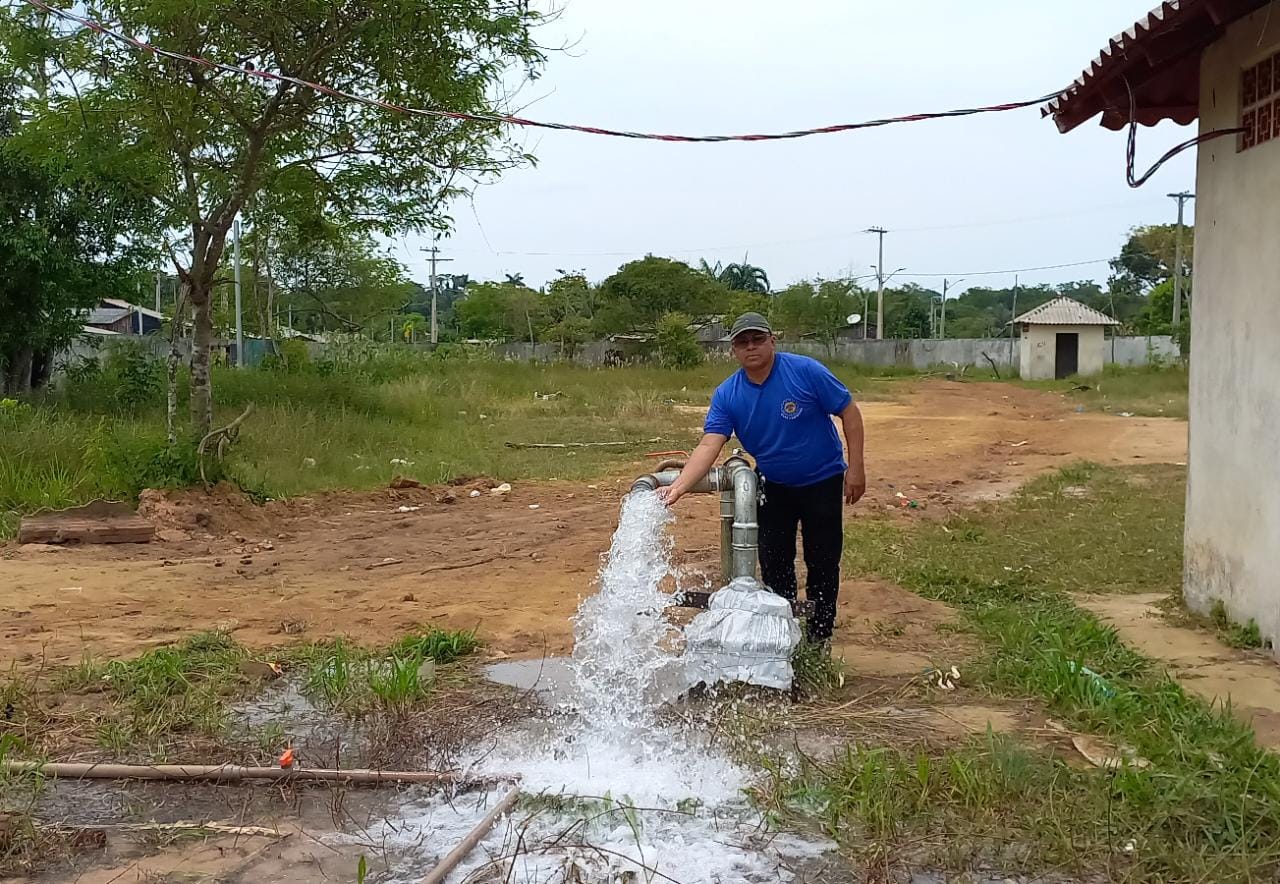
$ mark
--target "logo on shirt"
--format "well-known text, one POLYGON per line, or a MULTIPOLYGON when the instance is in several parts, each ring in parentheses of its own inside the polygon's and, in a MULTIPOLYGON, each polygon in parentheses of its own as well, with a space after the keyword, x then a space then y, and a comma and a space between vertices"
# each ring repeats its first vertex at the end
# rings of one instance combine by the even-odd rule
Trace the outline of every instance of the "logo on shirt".
POLYGON ((802 409, 796 401, 791 399, 783 400, 781 407, 781 415, 784 420, 793 420, 800 416, 802 409))

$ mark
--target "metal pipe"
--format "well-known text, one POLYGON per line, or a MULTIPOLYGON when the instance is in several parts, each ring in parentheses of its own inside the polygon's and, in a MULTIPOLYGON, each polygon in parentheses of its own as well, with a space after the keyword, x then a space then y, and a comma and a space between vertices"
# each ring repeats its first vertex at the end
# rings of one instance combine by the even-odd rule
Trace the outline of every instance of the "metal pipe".
MULTIPOLYGON (((721 466, 713 468, 691 489, 691 493, 719 493, 721 497, 721 562, 722 576, 727 582, 737 577, 756 577, 758 557, 758 478, 753 468, 744 458, 734 455, 721 466)), ((640 476, 633 483, 631 491, 646 490, 652 491, 672 485, 680 475, 680 470, 671 469, 640 476)))
MULTIPOLYGON (((672 485, 679 476, 681 471, 673 469, 640 476, 633 482, 632 490, 648 490, 655 491, 659 488, 672 485)), ((708 493, 720 490, 718 468, 713 470, 691 489, 691 493, 708 493)))
POLYGON ((733 557, 732 552, 733 536, 733 526, 735 519, 735 507, 734 494, 730 488, 720 492, 720 509, 721 531, 720 547, 721 551, 721 575, 725 585, 733 578, 733 557))
POLYGON ((732 577, 755 577, 757 572, 758 550, 758 478, 755 472, 745 460, 733 458, 726 465, 732 476, 735 517, 732 528, 732 577))

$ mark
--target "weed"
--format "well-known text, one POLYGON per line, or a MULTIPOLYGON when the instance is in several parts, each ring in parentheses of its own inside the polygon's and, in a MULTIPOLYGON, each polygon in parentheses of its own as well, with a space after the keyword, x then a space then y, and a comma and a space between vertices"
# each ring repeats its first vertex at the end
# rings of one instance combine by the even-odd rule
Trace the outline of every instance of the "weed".
POLYGON ((339 708, 358 704, 363 693, 359 675, 368 655, 339 638, 329 644, 314 647, 307 665, 307 673, 304 683, 304 693, 333 708, 339 708))
POLYGON ((117 751, 140 742, 153 749, 160 748, 175 735, 193 734, 217 737, 223 734, 227 720, 227 703, 245 683, 239 667, 248 654, 224 632, 207 632, 194 635, 175 646, 157 648, 133 660, 109 662, 103 676, 112 696, 121 706, 98 727, 99 744, 117 751))
MULTIPOLYGON (((1012 501, 979 509, 956 523, 917 523, 908 529, 882 518, 852 522, 847 557, 852 573, 875 573, 960 608, 970 629, 988 642, 989 656, 975 674, 989 690, 1018 697, 1039 696, 1056 719, 1131 745, 1152 763, 1148 769, 1126 768, 1110 773, 1072 771, 1051 759, 997 743, 929 761, 890 749, 873 756, 858 751, 832 769, 809 770, 794 783, 783 776, 776 784, 790 807, 805 807, 829 820, 858 820, 861 833, 889 842, 910 831, 949 831, 951 842, 984 853, 1019 846, 1006 860, 1042 870, 1059 863, 1095 870, 1129 840, 1141 846, 1124 859, 1123 877, 1132 881, 1237 880, 1271 878, 1280 866, 1280 758, 1256 747, 1251 730, 1223 709, 1189 696, 1161 669, 1123 644, 1115 631, 1072 604, 1069 592, 1168 591, 1180 581, 1182 472, 1169 467, 1108 470, 1084 465, 1032 483, 1012 501), (1083 498, 1062 493, 1074 484, 1087 486, 1083 498), (979 529, 964 540, 952 526, 979 529), (1081 671, 1086 667, 1101 675, 1102 683, 1081 671)), ((851 849, 859 834, 850 829, 836 833, 851 849)))
POLYGON ((420 676, 420 662, 412 657, 393 657, 388 660, 368 663, 369 669, 368 677, 369 687, 373 695, 383 707, 391 711, 403 711, 424 697, 426 693, 426 687, 422 682, 420 676))
POLYGON ((478 650, 481 644, 474 629, 462 631, 450 631, 432 627, 423 633, 408 636, 396 643, 391 650, 398 655, 407 655, 419 662, 429 659, 441 664, 449 664, 478 650))
POLYGON ((1223 601, 1219 599, 1214 601, 1210 614, 1210 619, 1219 636, 1226 644, 1239 649, 1254 649, 1264 647, 1264 642, 1256 620, 1251 618, 1245 625, 1231 620, 1223 601))
POLYGON ((1089 410, 1107 411, 1113 414, 1129 413, 1140 416, 1186 418, 1188 413, 1188 370, 1185 365, 1180 364, 1137 367, 1108 366, 1102 377, 1082 382, 1086 389, 1076 389, 1073 381, 1020 382, 1024 387, 1062 392, 1089 410))
MULTIPOLYGON (((391 459, 414 461, 413 476, 427 483, 445 482, 461 474, 501 476, 504 480, 595 477, 634 457, 634 450, 592 447, 572 452, 507 448, 506 441, 634 440, 638 447, 659 436, 666 447, 687 448, 698 439, 698 418, 671 407, 675 403, 704 404, 732 367, 722 362, 681 371, 648 366, 600 370, 568 365, 533 365, 464 358, 432 358, 403 348, 387 351, 351 346, 331 358, 328 371, 291 358, 289 371, 215 368, 213 380, 219 422, 236 417, 249 401, 257 405, 221 475, 264 496, 281 497, 337 488, 384 487, 398 470, 391 459), (552 400, 535 399, 535 393, 561 392, 552 400)), ((12 536, 23 513, 84 503, 96 498, 129 499, 143 488, 191 485, 199 479, 192 440, 185 436, 172 448, 165 439, 162 397, 152 396, 144 381, 125 381, 130 370, 111 368, 69 373, 51 394, 3 409, 0 427, 0 537, 12 536)), ((890 396, 889 371, 838 365, 833 370, 865 399, 890 396)), ((185 397, 189 382, 184 373, 179 380, 179 396, 185 397)))
POLYGON ((813 643, 806 640, 801 642, 793 654, 792 661, 795 675, 794 684, 796 692, 803 696, 812 697, 825 695, 837 690, 844 685, 845 677, 843 665, 839 660, 833 659, 829 645, 824 643, 813 643))

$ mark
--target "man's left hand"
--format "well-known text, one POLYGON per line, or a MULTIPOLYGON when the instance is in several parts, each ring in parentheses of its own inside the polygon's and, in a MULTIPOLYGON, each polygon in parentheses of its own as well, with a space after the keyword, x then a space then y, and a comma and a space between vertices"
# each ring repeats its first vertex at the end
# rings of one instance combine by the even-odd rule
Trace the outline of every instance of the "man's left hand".
POLYGON ((845 502, 850 505, 857 503, 864 496, 866 489, 866 480, 864 467, 851 465, 846 471, 844 485, 845 502))

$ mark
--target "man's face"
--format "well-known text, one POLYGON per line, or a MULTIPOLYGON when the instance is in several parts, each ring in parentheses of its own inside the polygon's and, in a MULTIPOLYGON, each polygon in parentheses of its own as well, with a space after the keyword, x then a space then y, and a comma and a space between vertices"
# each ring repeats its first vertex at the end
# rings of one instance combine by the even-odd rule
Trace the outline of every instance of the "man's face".
POLYGON ((776 342, 773 335, 760 331, 751 330, 743 332, 734 338, 732 342, 732 348, 735 358, 742 367, 749 370, 764 368, 774 358, 776 342))

